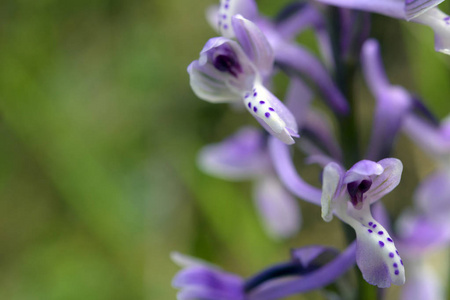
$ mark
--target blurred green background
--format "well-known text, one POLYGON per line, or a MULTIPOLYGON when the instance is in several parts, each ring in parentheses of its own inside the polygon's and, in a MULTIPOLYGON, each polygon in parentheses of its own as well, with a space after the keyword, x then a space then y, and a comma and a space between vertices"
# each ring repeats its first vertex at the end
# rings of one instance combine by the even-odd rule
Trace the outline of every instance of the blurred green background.
MULTIPOLYGON (((204 19, 205 9, 215 1, 87 0, 5 0, 0 2, 0 299, 175 299, 175 292, 169 282, 178 269, 169 259, 169 253, 175 250, 215 262, 228 270, 247 276, 267 265, 287 258, 289 248, 315 243, 344 247, 341 230, 330 235, 330 229, 339 223, 327 224, 321 221, 319 208, 302 203, 304 219, 302 232, 291 241, 274 243, 263 232, 252 204, 251 187, 248 183, 230 183, 202 174, 195 166, 196 153, 202 145, 219 141, 244 124, 256 124, 249 115, 232 113, 225 105, 212 105, 198 99, 190 90, 186 68, 197 56, 205 41, 215 34, 204 19)), ((434 112, 443 118, 450 110, 449 57, 434 52, 431 31, 421 26, 377 16, 374 20, 374 35, 380 38, 390 78, 424 96, 434 112)), ((406 185, 412 186, 430 170, 422 153, 403 150, 410 144, 403 138, 395 155, 408 161, 415 175, 388 199, 398 199, 387 206, 396 214, 403 203, 409 203, 412 192, 406 185)), ((374 103, 362 80, 358 79, 354 86, 361 98, 361 109, 370 111, 374 103)), ((257 1, 263 13, 272 15, 288 1, 257 1)), ((361 115, 365 136, 370 131, 370 113, 361 115)), ((308 33, 301 40, 312 49, 316 48, 312 34, 308 33)), ((302 298, 317 297, 317 291, 302 298)))

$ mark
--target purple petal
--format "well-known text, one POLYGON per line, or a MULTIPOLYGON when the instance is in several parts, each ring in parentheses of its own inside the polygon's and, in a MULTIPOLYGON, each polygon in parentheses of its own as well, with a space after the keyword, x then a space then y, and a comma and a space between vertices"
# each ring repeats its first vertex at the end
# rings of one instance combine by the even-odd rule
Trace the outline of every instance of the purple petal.
POLYGON ((314 83, 318 86, 320 92, 323 96, 325 102, 333 109, 340 114, 344 114, 348 112, 348 104, 346 100, 331 78, 328 72, 318 59, 313 55, 301 47, 292 44, 284 43, 278 46, 274 49, 276 62, 280 64, 282 68, 286 68, 287 72, 297 76, 301 74, 311 78, 314 83))
POLYGON ((399 0, 379 0, 375 1, 371 0, 316 0, 318 1, 327 4, 340 7, 373 12, 400 19, 406 18, 405 9, 405 5, 403 1, 399 0))
POLYGON ((361 55, 362 65, 364 73, 365 79, 371 90, 372 94, 377 95, 381 94, 383 90, 389 87, 390 85, 389 81, 385 72, 381 58, 380 50, 378 42, 374 39, 368 39, 363 45, 361 55))
POLYGON ((450 229, 447 224, 443 226, 443 224, 427 218, 421 215, 416 215, 410 212, 406 212, 401 215, 397 223, 397 230, 398 234, 401 239, 401 242, 398 247, 409 256, 414 257, 447 245, 450 241, 450 229))
POLYGON ((433 125, 423 119, 418 117, 414 115, 410 115, 405 119, 403 128, 412 140, 424 150, 434 157, 443 155, 447 155, 450 151, 450 135, 448 134, 450 127, 450 122, 444 122, 440 128, 433 125))
POLYGON ((433 8, 410 20, 414 22, 423 24, 428 26, 433 29, 435 36, 435 50, 446 54, 450 55, 450 17, 437 8, 433 8))
POLYGON ((262 31, 252 22, 239 15, 232 17, 232 24, 237 39, 250 60, 255 64, 257 68, 263 76, 272 73, 274 57, 272 48, 262 31))
POLYGON ((255 196, 256 205, 265 225, 267 231, 274 239, 282 239, 290 237, 297 233, 299 231, 301 223, 301 217, 299 205, 295 199, 288 193, 277 179, 278 178, 270 176, 258 181, 255 190, 256 198, 255 196))
POLYGON ((238 14, 251 21, 255 21, 258 15, 258 12, 256 4, 254 0, 220 0, 219 18, 220 22, 219 29, 222 36, 229 38, 234 38, 235 34, 233 30, 232 21, 231 23, 232 17, 238 14))
POLYGON ((400 160, 393 158, 387 158, 377 162, 382 166, 384 170, 382 174, 372 178, 372 183, 371 187, 365 194, 370 201, 370 203, 374 203, 382 197, 387 194, 391 191, 399 184, 401 177, 403 166, 400 160))
POLYGON ((247 109, 268 132, 282 141, 287 144, 291 144, 295 143, 292 137, 298 137, 298 131, 296 122, 294 117, 287 107, 267 89, 263 86, 258 84, 253 87, 252 93, 250 93, 249 97, 243 99, 246 105, 245 105, 247 109))
POLYGON ((251 127, 245 127, 227 139, 220 143, 206 146, 199 152, 198 159, 198 165, 203 171, 214 176, 230 180, 236 180, 249 179, 269 170, 270 162, 269 158, 266 152, 264 138, 261 131, 251 127))
POLYGON ((238 276, 233 274, 222 271, 204 266, 195 266, 193 267, 185 268, 177 273, 172 282, 172 285, 177 288, 181 288, 191 286, 207 287, 211 289, 218 290, 234 290, 240 288, 242 283, 242 279, 238 276))
POLYGON ((323 267, 300 278, 291 280, 282 280, 274 282, 269 282, 248 296, 248 300, 272 300, 284 298, 288 296, 306 292, 321 288, 328 285, 333 282, 353 266, 355 262, 355 243, 353 243, 335 259, 323 267))
POLYGON ((353 165, 350 169, 346 172, 344 180, 344 184, 349 183, 355 181, 363 180, 368 177, 371 176, 377 176, 383 173, 384 169, 382 165, 369 160, 362 160, 353 165))
POLYGON ((424 13, 430 9, 437 6, 438 5, 444 1, 445 0, 404 0, 405 2, 405 8, 406 16, 407 20, 410 20, 424 13))
POLYGON ((282 182, 290 192, 304 200, 320 206, 321 190, 314 187, 303 181, 303 180, 299 175, 296 170, 289 152, 289 147, 280 141, 274 138, 269 138, 269 152, 274 166, 280 179, 282 182))
POLYGON ((303 31, 311 27, 318 29, 322 29, 326 25, 324 16, 320 12, 314 5, 308 3, 304 3, 302 9, 297 10, 297 12, 277 24, 275 29, 284 39, 291 40, 295 38, 299 34, 303 31))

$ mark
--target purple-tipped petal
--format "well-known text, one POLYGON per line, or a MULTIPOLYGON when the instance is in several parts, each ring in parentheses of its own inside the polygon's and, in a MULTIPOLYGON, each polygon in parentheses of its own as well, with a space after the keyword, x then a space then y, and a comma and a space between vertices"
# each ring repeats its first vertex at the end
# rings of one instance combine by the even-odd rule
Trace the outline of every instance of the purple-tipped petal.
POLYGON ((449 224, 450 216, 450 174, 446 171, 437 171, 422 181, 417 190, 414 198, 416 206, 429 218, 445 224, 449 224))
POLYGON ((374 39, 368 39, 363 45, 361 55, 362 65, 364 73, 365 79, 371 90, 372 94, 377 95, 383 92, 384 89, 388 88, 390 84, 384 69, 381 57, 379 43, 374 39))
POLYGON ((450 17, 437 8, 432 8, 411 20, 411 21, 429 26, 434 31, 435 37, 435 51, 441 52, 445 54, 450 55, 450 17))
POLYGON ((382 166, 384 170, 381 174, 372 178, 372 184, 370 189, 366 193, 368 199, 370 199, 370 203, 373 203, 377 201, 382 197, 387 194, 395 188, 399 183, 401 179, 401 175, 403 170, 403 166, 400 160, 393 158, 387 158, 377 162, 382 166))
POLYGON ((407 20, 410 20, 415 18, 432 8, 435 7, 444 1, 445 0, 404 0, 405 2, 405 11, 407 20))
POLYGON ((318 59, 313 55, 304 49, 294 44, 283 43, 278 45, 276 49, 274 49, 275 57, 275 61, 290 74, 298 76, 299 74, 304 75, 312 79, 319 89, 319 91, 323 96, 324 100, 332 109, 341 114, 346 114, 349 108, 346 100, 331 78, 328 72, 318 59))
POLYGON ((247 109, 267 131, 280 140, 287 144, 291 144, 295 143, 292 137, 299 137, 298 134, 297 124, 294 117, 287 107, 267 89, 263 86, 257 83, 253 88, 252 92, 246 97, 244 97, 245 106, 247 109))
POLYGON ((262 31, 252 22, 239 15, 232 17, 232 24, 237 39, 250 60, 255 64, 257 68, 263 76, 270 74, 273 68, 274 56, 272 48, 262 31))
POLYGON ((338 188, 342 179, 343 171, 341 166, 336 163, 332 162, 327 165, 324 169, 323 174, 323 179, 321 200, 322 212, 322 218, 328 222, 332 220, 334 207, 333 202, 336 193, 339 193, 338 188))
POLYGON ((258 12, 256 4, 254 0, 221 0, 219 12, 218 23, 219 30, 222 36, 229 38, 235 38, 235 33, 232 24, 232 17, 238 14, 243 16, 245 18, 253 21, 257 18, 258 12))
POLYGON ((252 127, 245 127, 230 137, 219 143, 206 146, 199 152, 198 159, 198 166, 205 172, 214 176, 229 180, 239 180, 252 178, 270 169, 270 161, 266 151, 264 138, 262 132, 252 127))
POLYGON ((376 176, 381 175, 384 171, 384 169, 382 165, 369 160, 362 160, 353 165, 346 173, 344 180, 344 183, 349 183, 355 181, 362 180, 370 176, 376 176))
POLYGON ((335 259, 321 268, 302 277, 290 280, 281 280, 273 282, 269 282, 248 295, 248 300, 272 300, 281 299, 291 295, 303 293, 324 287, 330 284, 352 267, 355 262, 355 243, 353 243, 335 259))
POLYGON ((269 150, 272 161, 279 177, 282 182, 290 192, 304 200, 320 206, 321 190, 306 183, 299 175, 296 170, 289 152, 289 148, 280 141, 275 138, 269 138, 269 150))
POLYGON ((256 195, 255 196, 256 205, 261 216, 266 229, 270 236, 276 239, 282 239, 290 237, 297 233, 299 231, 301 224, 301 215, 299 206, 297 202, 285 189, 275 177, 270 176, 264 178, 257 183, 255 190, 256 195))

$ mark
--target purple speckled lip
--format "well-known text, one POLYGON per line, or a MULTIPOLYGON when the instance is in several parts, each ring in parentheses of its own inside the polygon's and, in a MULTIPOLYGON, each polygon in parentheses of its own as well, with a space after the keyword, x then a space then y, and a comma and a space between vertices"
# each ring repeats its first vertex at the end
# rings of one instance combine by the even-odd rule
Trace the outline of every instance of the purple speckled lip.
POLYGON ((266 118, 269 118, 270 117, 270 113, 268 112, 266 112, 265 115, 266 118))

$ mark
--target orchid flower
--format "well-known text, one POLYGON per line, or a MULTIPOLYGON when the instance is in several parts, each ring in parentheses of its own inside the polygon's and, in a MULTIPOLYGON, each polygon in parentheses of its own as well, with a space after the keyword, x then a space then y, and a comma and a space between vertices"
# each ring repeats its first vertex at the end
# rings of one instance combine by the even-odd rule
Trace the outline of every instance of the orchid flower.
POLYGON ((323 183, 321 191, 305 182, 297 173, 294 166, 287 147, 274 139, 270 139, 269 147, 271 155, 278 157, 274 161, 275 167, 281 180, 291 192, 306 201, 322 206, 322 216, 325 221, 331 221, 334 214, 343 221, 353 227, 357 236, 356 247, 356 260, 365 280, 369 283, 381 287, 388 287, 393 283, 399 286, 405 282, 405 274, 401 259, 392 238, 379 222, 372 217, 370 206, 392 190, 399 184, 403 167, 401 161, 392 157, 376 162, 365 160, 359 162, 345 172, 342 166, 335 162, 331 162, 326 165, 323 172, 323 183))
POLYGON ((450 17, 437 8, 437 5, 445 0, 379 0, 375 1, 371 0, 316 0, 323 3, 336 6, 382 14, 391 17, 405 20, 426 25, 430 27, 434 31, 435 37, 435 50, 446 54, 450 54, 450 17))
POLYGON ((356 260, 365 280, 369 283, 383 288, 388 287, 393 283, 399 286, 405 282, 405 275, 402 261, 392 239, 382 225, 373 218, 370 209, 371 204, 375 202, 395 188, 400 181, 403 165, 398 159, 389 158, 376 162, 364 160, 357 163, 345 172, 339 164, 333 162, 327 165, 324 170, 321 202, 322 206, 322 216, 325 221, 331 221, 334 214, 354 228, 357 236, 356 260))
POLYGON ((309 27, 313 27, 317 33, 323 56, 327 63, 331 65, 331 48, 324 18, 321 14, 313 5, 307 4, 301 6, 301 9, 295 9, 293 13, 278 22, 272 22, 259 15, 256 4, 254 0, 221 0, 220 7, 214 6, 208 9, 207 17, 213 28, 225 37, 232 38, 236 36, 236 31, 232 29, 232 24, 231 20, 233 15, 240 14, 254 23, 264 34, 273 50, 275 61, 280 67, 287 69, 295 76, 301 75, 310 78, 317 86, 319 91, 323 96, 324 101, 334 110, 340 114, 344 114, 348 112, 348 103, 321 62, 312 54, 293 41, 295 37, 303 30, 309 27))
POLYGON ((243 101, 247 109, 261 124, 266 130, 287 144, 294 144, 293 137, 298 137, 297 130, 297 125, 293 116, 283 103, 264 87, 263 80, 272 70, 273 64, 273 51, 263 33, 251 22, 238 15, 232 17, 231 24, 238 42, 222 37, 211 38, 206 44, 200 54, 200 59, 191 63, 188 68, 191 86, 198 97, 210 102, 217 103, 243 101))
POLYGON ((217 144, 209 145, 203 148, 200 152, 198 158, 199 165, 202 170, 209 174, 229 180, 253 180, 255 184, 254 187, 254 199, 255 205, 261 215, 265 228, 269 235, 275 239, 280 239, 290 237, 299 231, 301 223, 301 218, 300 209, 295 199, 285 189, 277 178, 273 169, 271 160, 267 151, 266 141, 267 139, 261 131, 251 127, 247 127, 240 129, 237 133, 217 144))
POLYGON ((281 299, 296 294, 304 293, 324 287, 330 284, 350 269, 355 264, 355 243, 347 247, 341 254, 335 249, 322 246, 308 246, 292 250, 290 261, 277 264, 265 269, 245 280, 240 276, 226 272, 215 266, 201 260, 177 253, 172 253, 172 260, 183 268, 173 279, 172 284, 175 288, 181 289, 177 296, 178 300, 270 300, 281 299))
POLYGON ((383 67, 378 43, 375 39, 370 39, 365 42, 362 48, 361 58, 363 65, 364 76, 372 93, 376 99, 376 106, 371 138, 366 156, 369 159, 377 159, 389 156, 395 139, 404 119, 411 108, 412 104, 411 94, 401 86, 395 86, 390 84, 383 67))

